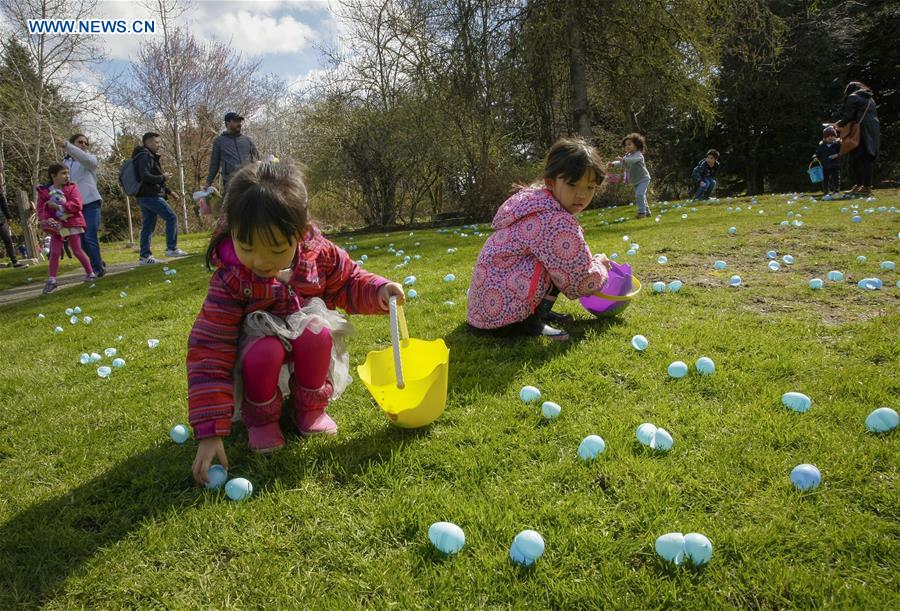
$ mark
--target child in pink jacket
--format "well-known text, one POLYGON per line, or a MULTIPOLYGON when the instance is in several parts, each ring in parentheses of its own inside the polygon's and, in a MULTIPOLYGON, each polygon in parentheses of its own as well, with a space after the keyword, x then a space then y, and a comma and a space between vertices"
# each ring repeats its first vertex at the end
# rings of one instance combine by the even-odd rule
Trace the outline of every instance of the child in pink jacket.
POLYGON ((51 164, 48 169, 50 183, 36 187, 37 197, 37 214, 42 227, 51 237, 48 279, 43 290, 44 295, 53 291, 59 286, 56 278, 65 239, 69 245, 86 272, 85 282, 93 282, 96 278, 89 259, 82 249, 81 236, 85 230, 86 224, 82 211, 82 199, 76 183, 69 182, 69 168, 60 164, 51 164))
POLYGON ((544 336, 557 341, 568 341, 569 333, 546 324, 572 321, 570 317, 550 312, 560 291, 572 300, 599 291, 606 282, 610 263, 604 254, 592 255, 575 216, 589 205, 604 176, 603 164, 596 149, 580 139, 563 139, 557 141, 548 152, 542 177, 543 184, 524 188, 506 200, 491 223, 495 233, 487 240, 478 258, 469 288, 467 319, 470 328, 474 333, 507 336, 544 336))

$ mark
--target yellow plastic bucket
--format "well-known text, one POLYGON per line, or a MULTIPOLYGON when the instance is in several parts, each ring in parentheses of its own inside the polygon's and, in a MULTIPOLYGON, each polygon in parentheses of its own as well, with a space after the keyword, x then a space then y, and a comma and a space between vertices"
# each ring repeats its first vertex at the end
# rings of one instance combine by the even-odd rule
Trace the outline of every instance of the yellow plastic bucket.
POLYGON ((409 338, 406 322, 402 307, 396 304, 396 299, 392 298, 390 304, 392 347, 386 349, 369 352, 365 362, 357 368, 360 378, 375 400, 393 425, 403 428, 419 428, 432 424, 443 412, 446 405, 448 381, 449 351, 443 339, 427 341, 409 338))

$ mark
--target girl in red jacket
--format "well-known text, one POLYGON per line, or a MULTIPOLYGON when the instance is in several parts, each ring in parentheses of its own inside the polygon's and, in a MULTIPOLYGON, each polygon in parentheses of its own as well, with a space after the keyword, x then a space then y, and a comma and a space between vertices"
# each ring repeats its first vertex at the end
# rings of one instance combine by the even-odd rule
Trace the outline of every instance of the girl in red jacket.
POLYGON ((86 224, 82 211, 82 199, 76 184, 69 182, 69 168, 60 164, 51 164, 47 170, 51 183, 37 186, 37 213, 41 226, 51 237, 48 279, 43 290, 44 295, 53 291, 58 287, 56 278, 65 239, 86 271, 85 282, 90 282, 96 279, 89 259, 81 245, 81 235, 85 230, 86 224))
POLYGON ((325 238, 309 220, 307 192, 300 169, 288 163, 256 162, 246 166, 232 177, 224 203, 225 214, 207 249, 207 265, 214 270, 207 295, 189 337, 187 359, 189 420, 199 444, 192 470, 196 482, 206 484, 208 469, 215 457, 228 468, 222 437, 229 435, 236 405, 247 428, 251 450, 267 454, 285 445, 279 422, 284 396, 292 396, 294 421, 302 435, 337 434, 337 425, 325 411, 329 400, 337 397, 350 382, 346 339, 353 327, 334 308, 352 313, 373 314, 386 312, 391 295, 404 302, 403 287, 360 268, 344 251, 325 238))

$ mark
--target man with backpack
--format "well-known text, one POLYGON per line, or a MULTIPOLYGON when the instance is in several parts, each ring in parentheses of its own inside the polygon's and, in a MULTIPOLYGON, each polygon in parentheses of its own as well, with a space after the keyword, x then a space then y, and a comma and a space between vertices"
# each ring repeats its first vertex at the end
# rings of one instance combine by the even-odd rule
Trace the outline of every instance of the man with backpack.
POLYGON ((158 217, 162 217, 166 225, 166 249, 165 253, 167 257, 183 257, 189 254, 177 247, 178 230, 176 214, 165 200, 167 196, 180 197, 166 186, 165 181, 172 176, 162 171, 159 154, 160 142, 160 134, 153 132, 146 132, 142 139, 143 146, 135 147, 132 158, 124 163, 120 170, 120 181, 127 194, 136 196, 142 217, 142 225, 140 237, 140 257, 139 261, 141 265, 159 263, 152 255, 150 245, 151 239, 158 217))

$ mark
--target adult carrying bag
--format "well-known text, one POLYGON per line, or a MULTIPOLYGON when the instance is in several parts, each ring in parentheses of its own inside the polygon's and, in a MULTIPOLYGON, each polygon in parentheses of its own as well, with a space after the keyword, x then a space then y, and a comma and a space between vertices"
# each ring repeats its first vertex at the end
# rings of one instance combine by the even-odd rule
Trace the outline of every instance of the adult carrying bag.
POLYGON ((869 99, 865 110, 858 122, 852 121, 843 126, 838 128, 839 134, 841 140, 840 155, 843 156, 859 147, 860 142, 861 128, 861 124, 869 109, 870 105, 874 103, 873 99, 869 99))

